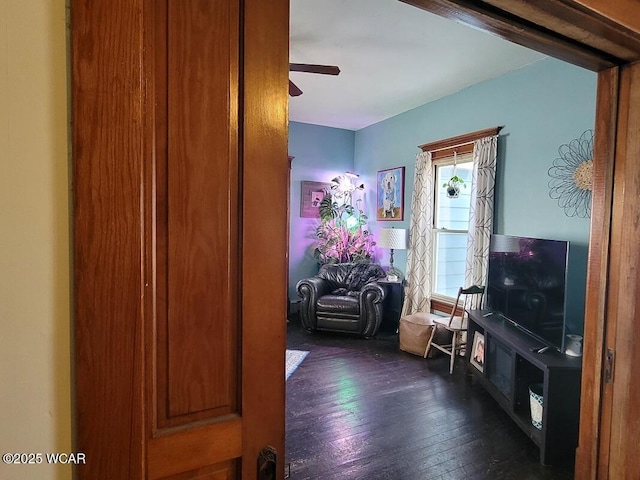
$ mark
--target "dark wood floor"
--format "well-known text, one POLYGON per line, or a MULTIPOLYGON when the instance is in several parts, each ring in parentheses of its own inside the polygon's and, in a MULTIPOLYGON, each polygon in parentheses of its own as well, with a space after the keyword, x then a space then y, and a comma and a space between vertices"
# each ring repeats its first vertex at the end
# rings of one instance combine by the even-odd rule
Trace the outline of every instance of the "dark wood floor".
POLYGON ((573 479, 573 463, 548 467, 540 465, 538 449, 497 404, 465 370, 461 359, 451 376, 448 372, 448 356, 426 360, 399 350, 397 336, 391 332, 368 340, 345 335, 305 332, 295 318, 288 323, 288 348, 311 351, 287 382, 286 461, 290 463, 291 479, 442 480, 464 479, 493 480, 573 479))

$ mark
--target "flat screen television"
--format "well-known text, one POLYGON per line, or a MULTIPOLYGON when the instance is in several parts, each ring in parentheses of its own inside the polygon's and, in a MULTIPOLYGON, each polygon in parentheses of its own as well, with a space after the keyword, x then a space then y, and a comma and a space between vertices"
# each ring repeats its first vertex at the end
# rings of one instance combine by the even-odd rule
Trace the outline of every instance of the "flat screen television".
POLYGON ((569 242, 563 241, 493 234, 491 238, 488 266, 488 274, 486 294, 486 308, 502 316, 547 346, 554 348, 562 352, 565 333, 566 295, 569 242))

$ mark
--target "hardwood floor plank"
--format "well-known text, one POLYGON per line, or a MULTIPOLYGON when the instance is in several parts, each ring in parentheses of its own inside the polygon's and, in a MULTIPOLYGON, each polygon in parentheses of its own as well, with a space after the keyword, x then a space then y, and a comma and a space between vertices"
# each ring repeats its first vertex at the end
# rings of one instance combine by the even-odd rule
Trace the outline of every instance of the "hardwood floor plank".
POLYGON ((287 347, 311 352, 287 381, 286 438, 286 461, 291 463, 291 480, 333 479, 400 480, 509 480, 550 479, 567 480, 573 478, 573 465, 570 458, 566 464, 548 467, 539 464, 539 449, 516 425, 480 385, 465 371, 462 359, 457 362, 453 375, 448 374, 448 356, 428 360, 400 351, 396 334, 382 334, 372 339, 325 333, 307 333, 294 318, 288 325, 287 347))

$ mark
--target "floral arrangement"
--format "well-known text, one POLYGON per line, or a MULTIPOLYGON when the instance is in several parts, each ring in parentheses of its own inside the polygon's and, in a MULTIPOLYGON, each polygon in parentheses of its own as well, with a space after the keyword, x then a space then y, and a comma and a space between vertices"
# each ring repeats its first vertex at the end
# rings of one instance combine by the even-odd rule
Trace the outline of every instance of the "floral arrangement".
POLYGON ((314 255, 321 263, 370 263, 373 259, 373 248, 376 244, 371 233, 366 228, 368 217, 360 207, 361 199, 356 200, 357 207, 352 206, 352 194, 356 189, 363 190, 365 185, 355 186, 348 178, 340 176, 333 179, 331 187, 322 201, 319 208, 321 222, 315 233, 317 240, 314 255))

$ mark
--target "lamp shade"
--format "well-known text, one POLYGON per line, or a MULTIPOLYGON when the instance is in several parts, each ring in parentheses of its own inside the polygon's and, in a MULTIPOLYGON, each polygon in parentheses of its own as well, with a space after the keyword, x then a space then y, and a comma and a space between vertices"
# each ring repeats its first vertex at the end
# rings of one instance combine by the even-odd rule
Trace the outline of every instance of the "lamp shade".
POLYGON ((393 249, 406 249, 406 229, 382 228, 379 234, 378 245, 382 247, 393 249))

